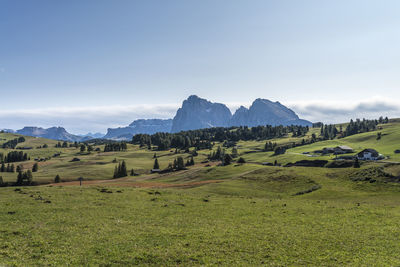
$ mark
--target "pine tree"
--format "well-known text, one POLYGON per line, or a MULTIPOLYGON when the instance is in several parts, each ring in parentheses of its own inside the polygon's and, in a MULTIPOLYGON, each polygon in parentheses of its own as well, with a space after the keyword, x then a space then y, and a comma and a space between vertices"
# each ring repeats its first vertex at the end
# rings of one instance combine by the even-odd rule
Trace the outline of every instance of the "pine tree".
POLYGON ((223 165, 225 166, 231 164, 232 158, 229 154, 225 154, 223 161, 223 165))
POLYGON ((120 177, 126 177, 127 175, 127 169, 125 161, 122 161, 122 163, 120 167, 119 176, 120 177))
POLYGON ((23 183, 23 176, 22 171, 19 171, 18 173, 17 180, 16 184, 18 185, 22 185, 23 183))
POLYGON ((155 158, 154 165, 153 164, 153 169, 160 169, 159 162, 158 164, 158 160, 159 159, 155 158))
POLYGON ((176 169, 179 170, 183 170, 185 167, 184 161, 182 157, 177 157, 176 162, 176 169))
POLYGON ((118 178, 118 168, 119 167, 115 166, 113 178, 118 178))
POLYGON ((61 179, 59 175, 57 174, 54 180, 55 183, 60 183, 61 181, 61 179))
POLYGON ((32 172, 37 172, 39 167, 38 164, 39 163, 35 163, 32 168, 32 172))

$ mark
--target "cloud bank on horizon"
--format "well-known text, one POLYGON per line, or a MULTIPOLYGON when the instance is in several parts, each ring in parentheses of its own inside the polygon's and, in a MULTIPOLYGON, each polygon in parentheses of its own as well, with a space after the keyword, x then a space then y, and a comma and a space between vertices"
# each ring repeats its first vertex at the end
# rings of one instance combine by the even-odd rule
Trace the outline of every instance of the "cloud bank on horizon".
MULTIPOLYGON (((162 119, 173 118, 180 104, 164 104, 162 105, 105 106, 85 107, 63 107, 28 109, 4 110, 0 110, 0 129, 19 129, 25 126, 37 126, 45 128, 55 126, 60 126, 65 128, 70 132, 76 134, 85 134, 89 132, 98 132, 105 133, 108 128, 113 128, 126 126, 136 119, 143 119, 158 118, 162 119)), ((363 100, 356 103, 344 102, 295 102, 281 103, 293 109, 298 114, 300 118, 309 120, 313 122, 321 121, 325 123, 336 123, 345 122, 351 119, 362 118, 376 119, 380 116, 387 116, 391 118, 400 117, 400 103, 387 99, 377 97, 369 99, 363 100)), ((233 113, 240 105, 249 107, 250 103, 226 103, 233 113)))

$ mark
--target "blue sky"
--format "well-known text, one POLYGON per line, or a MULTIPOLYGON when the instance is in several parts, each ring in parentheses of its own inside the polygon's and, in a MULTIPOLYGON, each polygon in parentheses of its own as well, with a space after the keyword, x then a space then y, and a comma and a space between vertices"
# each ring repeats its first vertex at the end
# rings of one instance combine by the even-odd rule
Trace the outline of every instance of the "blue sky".
POLYGON ((241 104, 248 105, 256 98, 267 98, 290 106, 306 119, 334 122, 357 116, 372 117, 377 115, 400 116, 400 48, 400 1, 330 1, 204 0, 200 1, 188 0, 105 1, 97 0, 44 1, 0 0, 0 123, 0 128, 18 128, 25 125, 64 126, 72 132, 105 131, 107 127, 125 125, 138 118, 173 117, 175 108, 192 93, 213 101, 227 103, 232 109, 241 104))

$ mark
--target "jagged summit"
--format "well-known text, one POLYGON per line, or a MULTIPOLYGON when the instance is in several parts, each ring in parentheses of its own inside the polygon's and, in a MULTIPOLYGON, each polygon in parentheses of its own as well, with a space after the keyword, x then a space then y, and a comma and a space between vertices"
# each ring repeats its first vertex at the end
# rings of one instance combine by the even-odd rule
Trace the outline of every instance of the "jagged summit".
POLYGON ((181 108, 179 108, 174 118, 171 131, 176 132, 187 130, 191 130, 204 128, 217 127, 225 127, 229 125, 229 122, 232 115, 230 111, 224 104, 218 103, 213 103, 205 99, 203 99, 195 95, 191 95, 188 99, 184 100, 181 108))
MULTIPOLYGON (((106 135, 102 138, 118 140, 130 140, 134 134, 153 134, 159 132, 175 132, 205 128, 216 127, 243 126, 249 126, 270 125, 274 126, 279 125, 294 125, 311 126, 311 122, 300 119, 298 115, 292 110, 283 105, 279 101, 274 102, 267 99, 257 98, 248 109, 241 105, 233 115, 226 105, 219 103, 214 103, 195 95, 190 95, 187 99, 183 101, 181 108, 178 109, 173 119, 139 119, 132 122, 129 126, 117 128, 109 128, 106 135)), ((41 137, 58 140, 75 141, 82 141, 96 137, 83 136, 79 136, 68 133, 63 127, 53 127, 46 129, 38 127, 25 127, 16 133, 30 136, 41 137)))
POLYGON ((311 125, 311 122, 305 120, 301 120, 296 113, 292 110, 283 105, 279 101, 273 102, 267 99, 257 98, 252 104, 249 109, 241 107, 236 111, 231 120, 231 126, 245 126, 272 125, 311 125))

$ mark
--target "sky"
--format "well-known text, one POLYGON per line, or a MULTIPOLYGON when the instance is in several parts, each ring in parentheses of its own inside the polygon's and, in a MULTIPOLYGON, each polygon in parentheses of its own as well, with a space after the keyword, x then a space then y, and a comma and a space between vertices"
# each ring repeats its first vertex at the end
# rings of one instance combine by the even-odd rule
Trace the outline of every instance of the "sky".
POLYGON ((400 117, 400 1, 338 0, 334 1, 316 0, 217 0, 145 0, 57 0, 0 0, 0 128, 21 128, 25 126, 63 126, 72 133, 105 132, 107 128, 127 125, 137 118, 172 118, 183 100, 192 94, 217 102, 226 103, 233 111, 240 105, 249 106, 255 98, 266 98, 291 107, 301 118, 329 123, 343 122, 356 117, 375 118, 379 116, 400 117))

